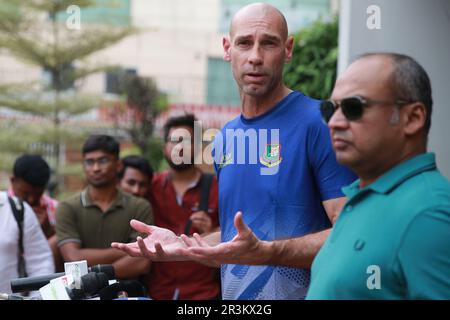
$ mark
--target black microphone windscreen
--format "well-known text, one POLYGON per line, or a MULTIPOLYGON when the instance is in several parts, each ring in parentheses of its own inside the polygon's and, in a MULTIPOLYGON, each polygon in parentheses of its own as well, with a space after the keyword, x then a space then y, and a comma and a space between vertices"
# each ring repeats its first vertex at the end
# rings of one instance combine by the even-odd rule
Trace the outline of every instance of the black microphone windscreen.
POLYGON ((89 272, 91 273, 86 274, 81 277, 81 286, 84 293, 91 296, 96 294, 99 290, 108 286, 109 284, 108 277, 105 273, 99 272, 98 273, 94 272, 89 272))
POLYGON ((11 280, 11 289, 13 293, 29 291, 35 291, 48 284, 50 280, 66 275, 63 271, 62 273, 58 273, 47 275, 37 276, 33 277, 21 278, 11 280))
POLYGON ((111 280, 115 279, 115 273, 114 268, 112 265, 108 264, 100 264, 92 266, 88 269, 92 272, 96 272, 98 273, 100 272, 105 273, 108 277, 109 280, 111 280))
POLYGON ((100 290, 98 293, 100 300, 112 300, 116 298, 117 298, 119 292, 123 291, 121 286, 120 283, 116 282, 100 290))

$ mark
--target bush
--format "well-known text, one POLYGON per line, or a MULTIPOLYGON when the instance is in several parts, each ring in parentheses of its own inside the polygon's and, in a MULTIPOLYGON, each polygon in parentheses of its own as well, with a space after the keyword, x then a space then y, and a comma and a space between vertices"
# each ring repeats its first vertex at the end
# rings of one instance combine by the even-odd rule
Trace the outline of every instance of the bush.
POLYGON ((284 77, 286 85, 291 89, 300 91, 309 96, 318 99, 327 99, 331 94, 336 78, 337 61, 338 51, 338 19, 336 16, 332 21, 328 22, 318 20, 311 25, 299 31, 294 37, 294 53, 292 61, 286 65, 284 72, 284 77))

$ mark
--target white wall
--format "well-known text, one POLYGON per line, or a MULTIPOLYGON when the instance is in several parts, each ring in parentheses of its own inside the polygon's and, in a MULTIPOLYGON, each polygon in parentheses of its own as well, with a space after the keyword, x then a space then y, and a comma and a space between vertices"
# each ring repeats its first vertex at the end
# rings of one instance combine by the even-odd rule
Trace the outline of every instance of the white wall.
POLYGON ((207 32, 218 33, 218 26, 220 0, 132 0, 131 12, 133 23, 137 26, 163 29, 167 30, 190 31, 199 31, 203 33, 207 32))
POLYGON ((450 38, 450 0, 343 0, 341 4, 338 72, 341 73, 352 59, 362 53, 376 51, 390 51, 409 55, 416 59, 425 69, 430 77, 432 85, 434 103, 433 107, 432 126, 429 139, 429 151, 436 152, 438 165, 444 175, 450 178, 450 38), (376 5, 380 7, 381 29, 369 30, 366 23, 370 15, 366 11, 370 5, 376 5))
MULTIPOLYGON (((136 69, 141 76, 149 76, 155 79, 158 88, 168 93, 170 102, 196 103, 203 104, 206 100, 207 70, 207 62, 208 56, 221 56, 221 38, 218 32, 219 0, 194 0, 190 1, 178 0, 133 0, 131 10, 132 20, 134 25, 141 28, 142 32, 136 36, 129 37, 123 41, 95 55, 94 60, 136 69)), ((105 85, 104 80, 100 82, 97 74, 85 80, 84 91, 100 91, 99 84, 105 85)))

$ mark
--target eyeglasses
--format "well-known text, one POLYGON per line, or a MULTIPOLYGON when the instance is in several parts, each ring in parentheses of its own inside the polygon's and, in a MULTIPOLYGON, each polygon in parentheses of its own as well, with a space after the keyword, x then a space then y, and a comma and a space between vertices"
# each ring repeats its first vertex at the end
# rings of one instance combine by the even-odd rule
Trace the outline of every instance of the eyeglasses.
POLYGON ((190 146, 194 141, 194 140, 190 138, 186 138, 180 137, 179 138, 173 137, 175 138, 170 138, 166 139, 166 143, 172 144, 177 145, 175 144, 180 144, 184 146, 190 146))
POLYGON ((97 163, 99 167, 105 167, 109 164, 110 164, 112 160, 110 158, 106 157, 100 157, 102 158, 94 159, 85 159, 83 162, 85 167, 92 167, 97 163))
POLYGON ((322 118, 325 123, 328 123, 337 109, 340 107, 346 119, 350 121, 355 121, 361 118, 366 107, 377 104, 384 105, 394 105, 401 106, 412 103, 404 100, 388 101, 372 100, 365 98, 361 96, 351 96, 338 101, 326 100, 321 102, 320 106, 320 110, 322 118))

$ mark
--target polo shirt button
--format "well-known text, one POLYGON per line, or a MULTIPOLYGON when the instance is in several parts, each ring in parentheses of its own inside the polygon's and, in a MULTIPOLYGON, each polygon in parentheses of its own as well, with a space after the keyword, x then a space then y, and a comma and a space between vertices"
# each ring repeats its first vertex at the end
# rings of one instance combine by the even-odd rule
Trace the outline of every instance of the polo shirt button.
POLYGON ((346 207, 346 211, 348 212, 352 210, 354 208, 350 205, 346 207))
POLYGON ((365 241, 361 239, 359 239, 355 242, 354 246, 354 250, 357 251, 361 251, 363 248, 365 244, 365 241))

